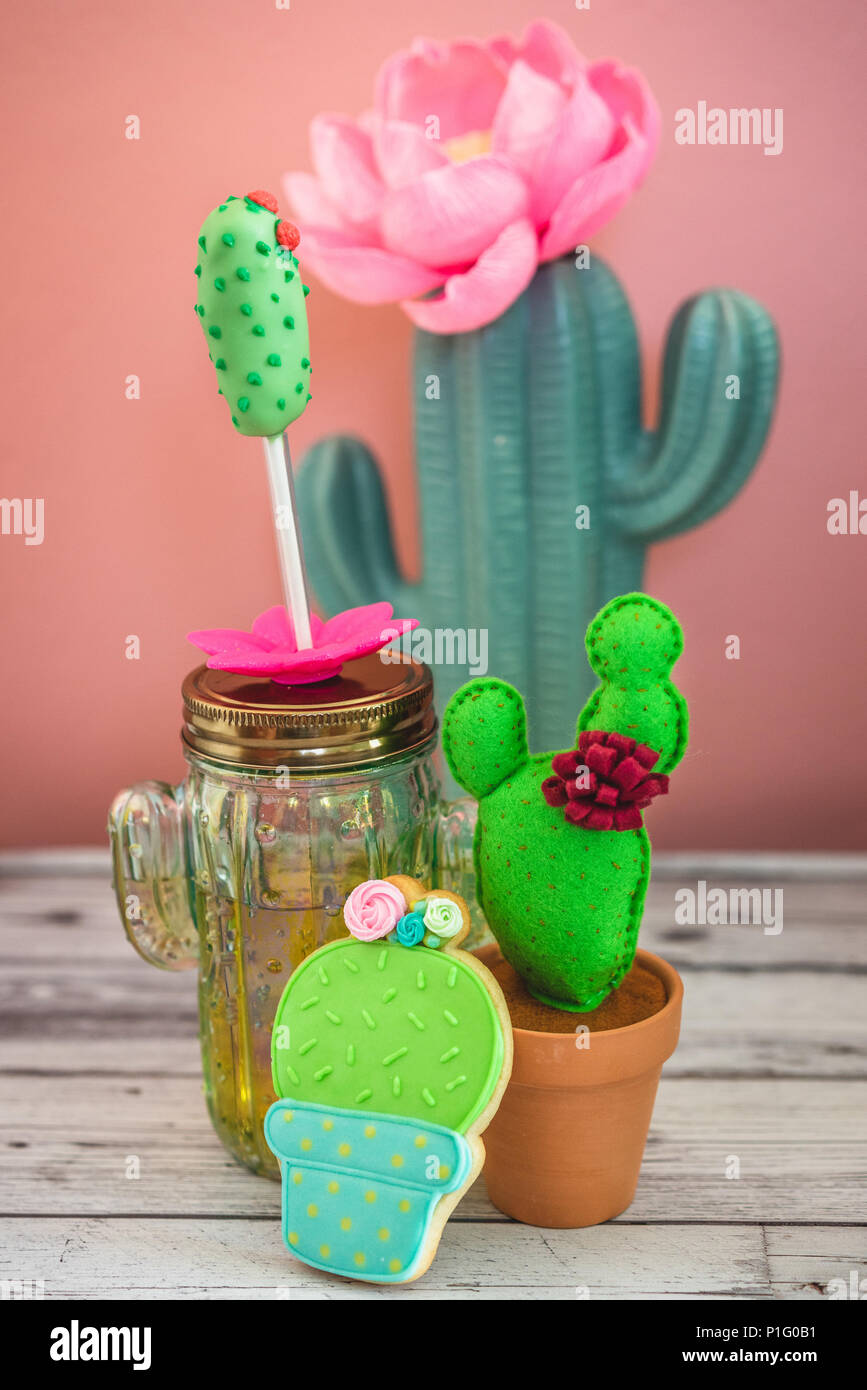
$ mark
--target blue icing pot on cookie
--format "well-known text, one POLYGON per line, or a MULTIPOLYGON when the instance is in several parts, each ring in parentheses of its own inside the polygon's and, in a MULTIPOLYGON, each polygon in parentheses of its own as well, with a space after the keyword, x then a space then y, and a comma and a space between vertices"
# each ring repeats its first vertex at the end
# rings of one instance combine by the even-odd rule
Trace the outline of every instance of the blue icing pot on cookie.
POLYGON ((336 1109, 286 1098, 273 1103, 265 1118, 265 1138, 280 1162, 282 1178, 282 1221, 284 1241, 296 1256, 316 1268, 345 1277, 385 1283, 408 1281, 422 1260, 430 1237, 439 1233, 438 1204, 464 1185, 472 1170, 473 1151, 462 1133, 408 1117, 336 1109))

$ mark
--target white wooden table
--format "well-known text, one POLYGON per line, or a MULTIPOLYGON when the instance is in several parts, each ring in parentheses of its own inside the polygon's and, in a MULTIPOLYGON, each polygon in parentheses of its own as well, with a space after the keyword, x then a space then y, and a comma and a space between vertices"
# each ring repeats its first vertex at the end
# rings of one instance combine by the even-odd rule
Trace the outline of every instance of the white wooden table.
POLYGON ((126 944, 107 881, 107 862, 92 852, 7 857, 0 864, 0 947, 3 999, 0 1060, 0 1280, 43 1280, 45 1298, 297 1299, 597 1299, 828 1298, 828 1280, 867 1280, 864 1180, 867 1153, 866 860, 731 860, 679 856, 658 862, 640 941, 678 966, 686 986, 681 1045, 663 1075, 637 1196, 631 1208, 613 1223, 578 1231, 543 1230, 513 1223, 491 1207, 480 1179, 450 1219, 432 1269, 415 1285, 385 1290, 338 1281, 291 1260, 280 1241, 278 1184, 253 1177, 229 1158, 212 1132, 202 1097, 196 1037, 194 978, 150 970, 126 944), (760 927, 681 927, 674 924, 674 892, 701 879, 720 884, 782 886, 786 924, 780 936, 764 935, 760 927))

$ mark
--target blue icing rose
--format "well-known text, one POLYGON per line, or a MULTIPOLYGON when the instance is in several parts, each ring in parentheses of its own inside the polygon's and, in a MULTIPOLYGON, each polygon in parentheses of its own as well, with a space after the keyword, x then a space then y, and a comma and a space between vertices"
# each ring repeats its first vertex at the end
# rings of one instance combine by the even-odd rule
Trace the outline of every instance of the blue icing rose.
POLYGON ((403 946, 410 947, 417 945, 424 939, 426 929, 423 916, 419 912, 411 911, 399 919, 396 926, 396 933, 397 939, 403 946))

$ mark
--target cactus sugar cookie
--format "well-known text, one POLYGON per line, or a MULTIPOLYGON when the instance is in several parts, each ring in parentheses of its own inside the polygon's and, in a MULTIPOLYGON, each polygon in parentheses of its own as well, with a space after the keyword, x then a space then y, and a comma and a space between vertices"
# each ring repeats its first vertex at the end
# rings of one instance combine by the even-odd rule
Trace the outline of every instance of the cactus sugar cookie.
POLYGON ((479 801, 474 853, 478 900, 504 955, 536 998, 557 1009, 593 1011, 622 980, 633 962, 650 868, 650 844, 642 814, 656 797, 668 792, 668 775, 685 753, 688 730, 687 704, 668 677, 684 646, 681 628, 668 607, 643 593, 613 598, 590 623, 586 637, 587 658, 601 682, 579 715, 576 747, 560 753, 529 754, 522 696, 505 682, 487 678, 471 681, 452 697, 443 718, 443 750, 455 779, 479 801))
POLYGON ((265 1135, 281 1166, 283 1236, 293 1255, 320 1270, 377 1283, 402 1283, 416 1279, 428 1269, 448 1215, 480 1171, 485 1156, 481 1135, 497 1109, 511 1071, 512 1034, 504 998, 492 974, 472 955, 458 949, 470 926, 465 902, 444 890, 427 890, 415 879, 400 875, 360 883, 347 898, 343 916, 351 935, 314 951, 293 974, 278 1005, 272 1036, 273 1080, 278 1099, 266 1114, 265 1135))
POLYGON ((304 287, 294 251, 299 241, 298 229, 278 216, 276 200, 268 192, 256 191, 241 198, 230 196, 210 213, 199 231, 197 272, 198 290, 196 307, 222 394, 230 407, 233 426, 243 435, 275 437, 303 413, 310 398, 310 351, 304 287))

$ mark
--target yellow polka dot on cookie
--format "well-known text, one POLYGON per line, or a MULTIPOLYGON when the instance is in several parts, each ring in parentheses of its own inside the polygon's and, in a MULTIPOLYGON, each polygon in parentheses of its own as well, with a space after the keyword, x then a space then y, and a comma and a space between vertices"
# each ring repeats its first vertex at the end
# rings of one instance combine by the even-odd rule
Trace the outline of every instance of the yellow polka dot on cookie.
POLYGON ((310 1151, 313 1146, 311 1138, 303 1138, 301 1141, 301 1149, 304 1151, 310 1151))
POLYGON ((446 1165, 440 1165, 439 1170, 439 1176, 441 1180, 448 1179, 451 1173, 450 1167, 446 1165))
POLYGON ((293 1121, 294 1115, 292 1111, 283 1111, 283 1117, 285 1122, 289 1123, 293 1121))
POLYGON ((365 1137, 371 1138, 375 1137, 376 1133, 376 1129, 373 1125, 369 1125, 364 1129, 365 1137))
POLYGON ((399 1209, 403 1212, 409 1212, 411 1203, 406 1199, 402 1199, 399 1204, 399 1209))
POLYGON ((293 1173, 293 1183, 296 1185, 300 1185, 303 1180, 303 1174, 297 1171, 293 1173))
POLYGON ((403 1157, 399 1154, 394 1154, 391 1159, 391 1165, 396 1168, 399 1168, 403 1166, 404 1161, 403 1157))
POLYGON ((367 1203, 371 1203, 375 1202, 377 1198, 377 1193, 373 1190, 368 1190, 365 1194, 365 1200, 367 1203))
POLYGON ((297 1245, 299 1237, 297 1232, 291 1231, 288 1235, 288 1240, 290 1244, 294 1246, 297 1245))
POLYGON ((414 1141, 415 1147, 420 1148, 424 1148, 427 1142, 426 1136, 422 1135, 418 1135, 414 1141))
POLYGON ((338 1148, 339 1154, 343 1157, 348 1157, 351 1153, 351 1146, 347 1143, 341 1143, 338 1148))
POLYGON ((327 1118, 322 1124, 323 1130, 327 1132, 332 1130, 334 1126, 333 1121, 327 1118))
POLYGON ((335 1181, 331 1181, 328 1185, 328 1189, 329 1193, 336 1194, 339 1190, 339 1184, 335 1181))
POLYGON ((354 1256, 354 1263, 361 1268, 366 1262, 366 1255, 362 1252, 356 1252, 354 1256))
POLYGON ((314 1218, 318 1215, 318 1207, 314 1204, 310 1204, 307 1208, 307 1213, 309 1217, 314 1218))
POLYGON ((389 1262, 389 1268, 390 1272, 395 1273, 399 1272, 401 1268, 400 1260, 395 1258, 389 1262))
POLYGON ((379 1239, 383 1241, 387 1241, 390 1237, 390 1231, 384 1227, 379 1229, 378 1234, 379 1239))
POLYGON ((351 1219, 349 1217, 345 1217, 341 1219, 340 1224, 342 1230, 347 1231, 351 1229, 352 1223, 351 1219))
POLYGON ((326 1244, 322 1244, 319 1251, 320 1255, 323 1259, 327 1259, 330 1255, 330 1246, 326 1244))

